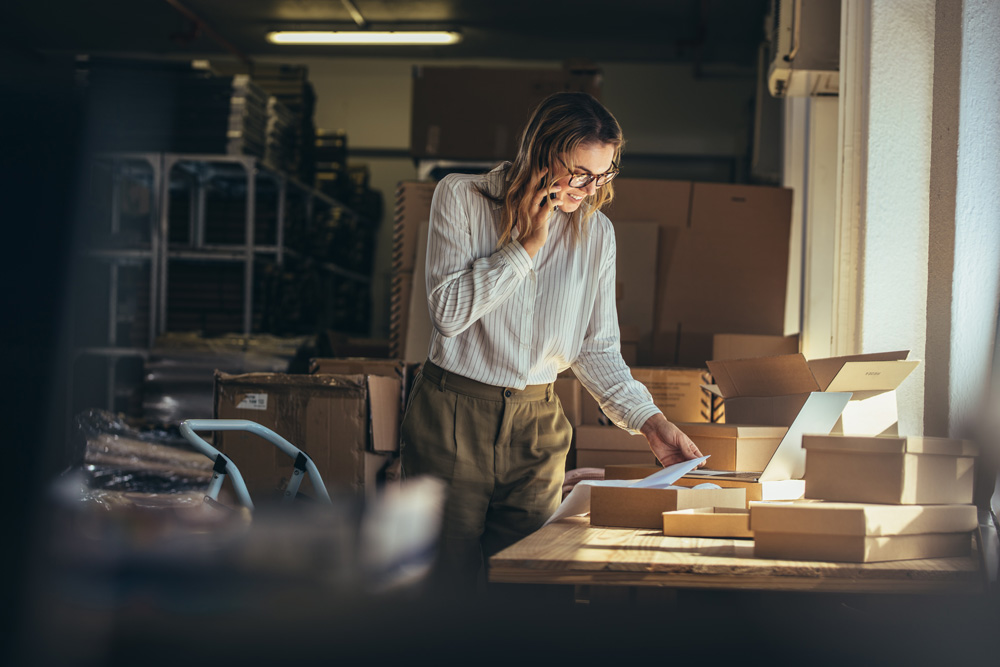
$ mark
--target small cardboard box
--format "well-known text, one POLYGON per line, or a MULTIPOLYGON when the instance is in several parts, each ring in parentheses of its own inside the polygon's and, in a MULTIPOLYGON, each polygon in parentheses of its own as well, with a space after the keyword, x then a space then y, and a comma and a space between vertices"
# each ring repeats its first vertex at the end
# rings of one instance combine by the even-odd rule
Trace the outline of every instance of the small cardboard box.
POLYGON ((746 471, 762 471, 772 456, 787 431, 787 427, 724 424, 686 423, 675 424, 695 443, 703 455, 710 455, 704 467, 709 470, 746 471))
POLYGON ((666 489, 600 486, 595 486, 591 489, 590 512, 591 525, 653 529, 663 530, 663 513, 683 509, 711 507, 745 508, 746 496, 744 489, 666 489))
POLYGON ((717 384, 715 389, 725 400, 726 422, 741 424, 790 425, 811 392, 852 392, 851 400, 832 432, 864 435, 895 434, 897 425, 895 389, 919 365, 919 361, 906 361, 907 351, 900 351, 821 359, 807 362, 802 354, 742 359, 708 361, 708 366, 717 384))
POLYGON ((574 431, 576 455, 576 464, 577 468, 592 467, 600 468, 614 464, 639 464, 656 462, 646 438, 641 435, 632 435, 621 429, 611 426, 580 425, 574 431))
POLYGON ((656 405, 668 420, 675 422, 711 422, 711 412, 710 393, 702 387, 711 381, 706 370, 695 368, 632 368, 631 372, 634 379, 642 383, 650 392, 656 405))
MULTIPOLYGON (((794 500, 803 498, 805 491, 805 480, 785 480, 758 482, 751 481, 716 479, 707 479, 703 477, 693 478, 685 476, 673 483, 678 486, 687 486, 691 487, 706 483, 712 483, 724 488, 741 488, 746 490, 747 508, 751 502, 763 501, 794 500)), ((605 470, 605 479, 641 479, 662 469, 658 464, 632 465, 606 465, 605 470)))
POLYGON ((972 503, 975 449, 967 441, 928 437, 807 435, 803 437, 803 446, 806 451, 806 497, 833 501, 920 505, 972 503))
MULTIPOLYGON (((278 373, 255 373, 232 375, 217 371, 215 375, 215 417, 221 419, 247 419, 269 428, 306 453, 315 463, 329 492, 346 489, 368 496, 374 493, 372 482, 398 452, 400 409, 400 380, 372 375, 293 375, 278 373)), ((293 471, 293 460, 270 443, 251 433, 238 431, 216 433, 216 447, 233 460, 241 472, 251 494, 271 494, 284 489, 293 471)), ((310 490, 308 478, 301 489, 308 494, 310 490)))
POLYGON ((969 556, 971 544, 971 532, 979 525, 975 505, 891 505, 818 502, 820 503, 754 504, 750 511, 750 524, 755 540, 755 556, 759 558, 851 562, 864 562, 969 556))
POLYGON ((678 510, 663 513, 663 535, 668 536, 718 538, 752 538, 753 534, 749 527, 749 512, 744 509, 713 507, 678 510))

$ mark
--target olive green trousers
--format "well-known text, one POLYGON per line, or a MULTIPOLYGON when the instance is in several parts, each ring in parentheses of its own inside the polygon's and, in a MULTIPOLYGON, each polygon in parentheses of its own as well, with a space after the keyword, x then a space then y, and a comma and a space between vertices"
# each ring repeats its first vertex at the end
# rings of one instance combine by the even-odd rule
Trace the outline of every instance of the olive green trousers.
POLYGON ((401 426, 401 459, 404 478, 429 474, 445 481, 449 489, 444 509, 441 544, 432 580, 446 585, 473 586, 484 570, 484 559, 539 529, 560 504, 567 455, 573 432, 552 385, 531 385, 522 390, 491 386, 450 373, 427 361, 415 379, 401 426))

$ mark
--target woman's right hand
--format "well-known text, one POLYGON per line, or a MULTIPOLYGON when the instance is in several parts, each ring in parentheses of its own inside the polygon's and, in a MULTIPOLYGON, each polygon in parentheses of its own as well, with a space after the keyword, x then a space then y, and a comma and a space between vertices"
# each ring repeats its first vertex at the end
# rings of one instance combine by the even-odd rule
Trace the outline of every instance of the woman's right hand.
POLYGON ((548 169, 542 169, 536 175, 536 179, 540 184, 529 203, 531 213, 531 229, 529 233, 517 240, 533 259, 547 240, 551 216, 556 209, 564 203, 560 193, 562 188, 558 184, 548 185, 546 177, 548 169))

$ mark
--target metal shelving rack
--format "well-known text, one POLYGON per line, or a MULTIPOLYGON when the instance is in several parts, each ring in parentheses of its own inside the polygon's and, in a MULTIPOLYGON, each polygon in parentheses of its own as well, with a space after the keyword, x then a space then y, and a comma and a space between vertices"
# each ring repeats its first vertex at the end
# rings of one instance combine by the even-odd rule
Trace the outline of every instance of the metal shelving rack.
MULTIPOLYGON (((171 275, 171 263, 182 262, 218 263, 243 263, 242 335, 253 334, 255 270, 259 261, 268 261, 280 266, 297 253, 286 247, 289 196, 303 198, 301 211, 305 221, 312 220, 318 206, 340 209, 345 215, 358 216, 349 207, 283 173, 269 167, 253 156, 212 154, 142 153, 115 153, 95 156, 95 168, 109 167, 112 171, 108 228, 104 234, 110 244, 88 244, 81 255, 107 264, 107 329, 105 339, 98 344, 74 345, 69 382, 69 410, 73 411, 74 370, 79 359, 86 356, 104 357, 107 366, 106 407, 114 411, 118 399, 126 395, 117 388, 117 370, 120 359, 131 357, 147 358, 158 336, 171 330, 168 318, 168 291, 171 275), (206 243, 210 222, 206 209, 206 192, 213 179, 222 179, 245 196, 244 238, 241 243, 206 243), (148 331, 142 345, 124 345, 118 332, 123 315, 120 311, 121 266, 149 266, 148 331), (139 243, 124 243, 121 238, 121 185, 123 178, 136 175, 136 162, 145 165, 145 180, 149 193, 149 217, 148 238, 139 243), (188 239, 185 243, 170 242, 171 188, 178 174, 187 176, 189 186, 188 215, 188 239), (256 234, 257 213, 261 178, 272 185, 276 199, 273 243, 259 243, 256 234)), ((352 281, 368 284, 371 278, 326 261, 321 264, 324 270, 352 281)))

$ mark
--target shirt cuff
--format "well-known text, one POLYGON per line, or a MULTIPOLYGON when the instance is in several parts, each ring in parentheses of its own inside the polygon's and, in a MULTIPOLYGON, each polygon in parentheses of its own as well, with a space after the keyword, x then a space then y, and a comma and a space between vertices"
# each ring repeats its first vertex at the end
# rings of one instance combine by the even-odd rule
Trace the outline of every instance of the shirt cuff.
POLYGON ((654 404, 650 403, 635 408, 626 415, 624 420, 628 431, 633 434, 641 434, 640 428, 653 416, 662 412, 654 404))
POLYGON ((522 278, 528 275, 532 268, 532 258, 517 240, 513 240, 498 251, 514 269, 517 274, 522 278))

